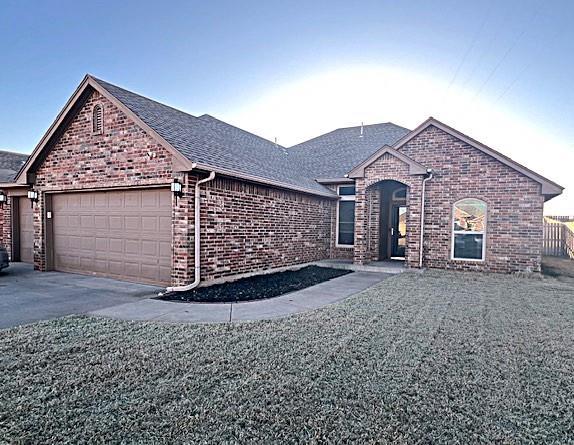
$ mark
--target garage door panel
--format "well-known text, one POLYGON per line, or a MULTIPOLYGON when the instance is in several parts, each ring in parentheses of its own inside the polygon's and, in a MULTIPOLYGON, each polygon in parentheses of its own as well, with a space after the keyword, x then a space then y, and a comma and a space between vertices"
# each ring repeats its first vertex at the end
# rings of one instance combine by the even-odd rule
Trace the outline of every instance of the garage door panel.
POLYGON ((96 252, 102 252, 107 253, 109 250, 109 239, 107 238, 97 237, 95 240, 95 248, 96 252))
POLYGON ((109 196, 104 193, 100 193, 98 194, 94 194, 94 198, 93 205, 94 203, 94 208, 99 209, 103 209, 103 210, 107 209, 108 205, 108 197, 109 196))
POLYGON ((126 230, 131 231, 137 231, 141 230, 141 217, 139 216, 125 216, 124 221, 124 226, 126 230))
POLYGON ((66 271, 101 275, 138 281, 165 284, 170 282, 171 262, 171 195, 168 189, 102 192, 93 192, 53 195, 54 256, 56 269, 66 271))
POLYGON ((159 257, 162 259, 166 258, 168 262, 170 261, 171 251, 171 242, 160 242, 159 245, 159 257))
POLYGON ((141 249, 142 254, 148 256, 152 256, 156 257, 160 255, 159 248, 159 243, 155 241, 146 240, 142 240, 141 249))
POLYGON ((140 253, 141 249, 139 240, 126 240, 125 243, 125 253, 129 255, 129 254, 133 254, 136 255, 140 253))
POLYGON ((108 216, 108 221, 109 227, 110 229, 114 229, 123 230, 124 227, 123 222, 123 217, 119 216, 108 216))
POLYGON ((159 228, 159 217, 155 216, 142 216, 141 221, 141 229, 145 231, 157 231, 159 228))
POLYGON ((108 229, 109 227, 109 217, 105 215, 95 215, 94 218, 94 225, 96 229, 108 229))
POLYGON ((160 216, 159 219, 159 230, 163 233, 170 233, 171 231, 172 219, 171 215, 167 216, 160 216))

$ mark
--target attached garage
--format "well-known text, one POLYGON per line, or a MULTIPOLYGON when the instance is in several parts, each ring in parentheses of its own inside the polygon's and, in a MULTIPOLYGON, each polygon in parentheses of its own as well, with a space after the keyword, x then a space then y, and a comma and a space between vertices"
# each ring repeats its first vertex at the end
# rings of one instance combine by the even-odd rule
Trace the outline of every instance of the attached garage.
POLYGON ((169 284, 171 267, 171 194, 169 189, 154 189, 122 190, 51 194, 51 254, 54 270, 68 272, 97 275, 131 281, 155 284, 169 284))

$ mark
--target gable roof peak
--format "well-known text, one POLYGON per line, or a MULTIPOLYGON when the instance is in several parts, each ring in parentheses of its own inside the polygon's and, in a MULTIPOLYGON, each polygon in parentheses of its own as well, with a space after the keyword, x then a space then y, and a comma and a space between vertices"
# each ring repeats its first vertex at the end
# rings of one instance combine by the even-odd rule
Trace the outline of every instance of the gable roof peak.
POLYGON ((433 126, 479 150, 527 177, 541 184, 541 192, 546 198, 546 200, 550 199, 561 194, 564 188, 556 183, 533 171, 503 154, 478 141, 431 116, 409 133, 395 143, 393 147, 398 150, 423 131, 429 127, 433 126))

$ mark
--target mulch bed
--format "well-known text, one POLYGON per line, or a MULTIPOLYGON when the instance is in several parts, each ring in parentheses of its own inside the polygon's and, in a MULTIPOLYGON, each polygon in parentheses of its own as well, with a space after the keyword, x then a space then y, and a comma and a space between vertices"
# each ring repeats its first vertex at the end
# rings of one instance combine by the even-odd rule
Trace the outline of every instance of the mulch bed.
POLYGON ((236 281, 199 288, 186 292, 169 293, 157 298, 162 300, 171 301, 194 302, 234 302, 256 300, 271 298, 302 289, 349 273, 352 271, 316 266, 307 266, 300 269, 255 276, 241 279, 236 281))

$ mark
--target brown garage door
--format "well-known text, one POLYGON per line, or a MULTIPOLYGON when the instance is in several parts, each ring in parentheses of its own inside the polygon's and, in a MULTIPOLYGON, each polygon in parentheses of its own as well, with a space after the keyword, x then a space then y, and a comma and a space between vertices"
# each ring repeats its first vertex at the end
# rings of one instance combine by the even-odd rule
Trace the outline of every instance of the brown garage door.
POLYGON ((19 241, 20 261, 28 263, 33 263, 33 246, 34 238, 33 215, 33 209, 29 200, 25 198, 19 198, 18 203, 18 213, 19 235, 19 241))
POLYGON ((93 274, 132 281, 159 284, 169 283, 171 264, 171 195, 169 190, 161 189, 74 193, 54 195, 52 199, 53 225, 54 268, 60 271, 93 274))

